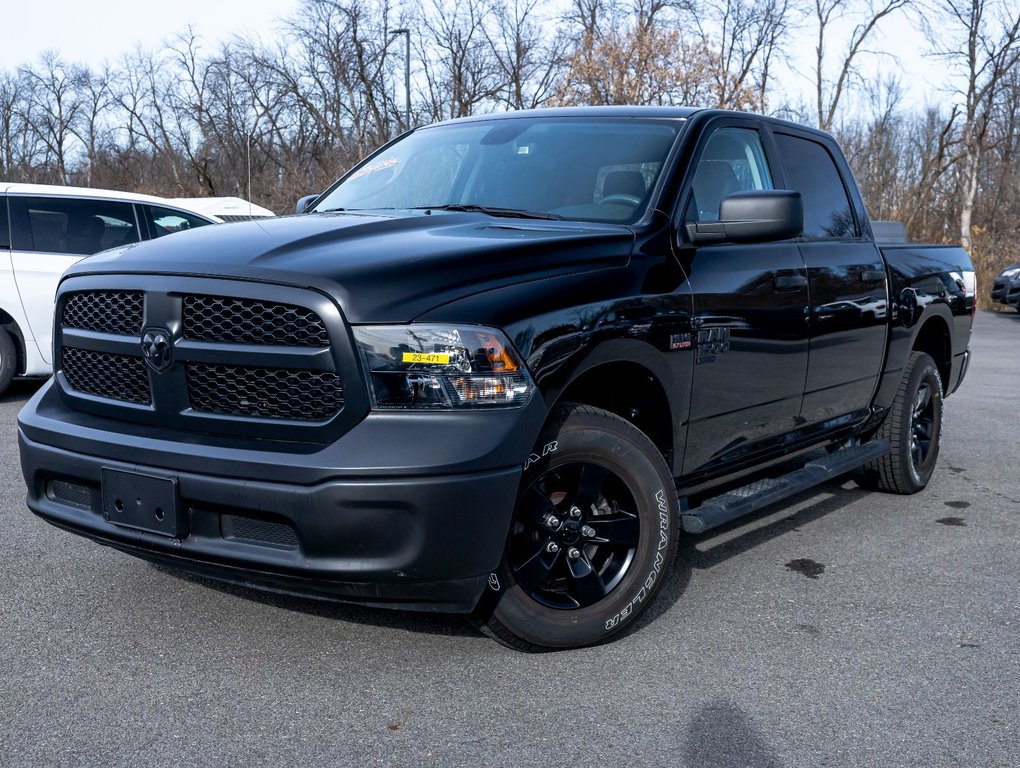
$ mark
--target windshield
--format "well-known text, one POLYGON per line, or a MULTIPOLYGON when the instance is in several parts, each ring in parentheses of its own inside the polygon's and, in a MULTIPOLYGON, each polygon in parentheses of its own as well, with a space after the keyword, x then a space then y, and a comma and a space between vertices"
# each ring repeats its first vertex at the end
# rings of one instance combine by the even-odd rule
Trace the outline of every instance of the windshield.
POLYGON ((417 131, 367 159, 315 205, 314 211, 345 210, 480 208, 495 215, 538 214, 543 217, 610 222, 633 222, 641 216, 667 155, 682 125, 679 121, 638 120, 631 118, 545 118, 533 116, 437 126, 417 131))

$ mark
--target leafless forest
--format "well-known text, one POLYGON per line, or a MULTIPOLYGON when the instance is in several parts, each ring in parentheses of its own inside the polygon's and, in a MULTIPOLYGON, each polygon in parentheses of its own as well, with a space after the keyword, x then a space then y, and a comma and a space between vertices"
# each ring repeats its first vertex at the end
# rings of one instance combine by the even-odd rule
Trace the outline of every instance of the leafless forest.
POLYGON ((0 71, 0 179, 104 187, 176 196, 240 195, 280 212, 290 211, 298 195, 319 191, 367 151, 406 129, 404 44, 410 42, 411 124, 492 111, 571 104, 701 105, 754 110, 817 125, 838 135, 850 159, 873 217, 902 219, 915 239, 964 242, 979 268, 982 295, 1000 265, 1020 259, 1020 201, 1014 192, 1020 172, 1020 7, 1012 0, 574 0, 555 6, 535 0, 426 0, 412 12, 386 0, 305 0, 293 16, 281 20, 281 34, 270 42, 239 38, 212 46, 194 31, 169 40, 159 50, 134 50, 97 71, 49 52, 13 71, 0 71), (861 66, 875 54, 876 33, 897 15, 926 30, 930 54, 946 72, 946 85, 922 108, 903 104, 907 88, 887 54, 884 79, 864 78, 861 66), (811 97, 792 97, 778 74, 790 54, 795 32, 813 46, 806 76, 811 97))

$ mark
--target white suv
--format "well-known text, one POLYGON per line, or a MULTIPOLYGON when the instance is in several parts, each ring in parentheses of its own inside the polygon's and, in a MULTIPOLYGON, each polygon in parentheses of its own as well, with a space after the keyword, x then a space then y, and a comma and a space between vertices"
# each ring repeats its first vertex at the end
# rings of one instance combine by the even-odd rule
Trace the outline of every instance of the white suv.
POLYGON ((52 369, 51 350, 54 298, 59 278, 66 269, 85 256, 119 245, 160 237, 176 231, 219 222, 217 217, 192 211, 174 202, 151 196, 97 189, 8 183, 0 182, 0 394, 6 389, 14 376, 48 375, 52 369))

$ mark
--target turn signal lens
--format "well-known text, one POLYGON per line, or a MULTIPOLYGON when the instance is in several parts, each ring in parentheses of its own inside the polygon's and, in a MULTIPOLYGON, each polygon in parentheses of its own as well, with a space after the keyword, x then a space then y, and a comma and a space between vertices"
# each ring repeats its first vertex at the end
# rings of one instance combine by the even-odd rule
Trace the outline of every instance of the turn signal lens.
POLYGON ((404 326, 362 326, 353 328, 355 338, 369 374, 373 406, 380 409, 400 408, 443 409, 499 407, 520 407, 528 401, 534 386, 518 355, 502 332, 488 328, 408 325, 404 326))

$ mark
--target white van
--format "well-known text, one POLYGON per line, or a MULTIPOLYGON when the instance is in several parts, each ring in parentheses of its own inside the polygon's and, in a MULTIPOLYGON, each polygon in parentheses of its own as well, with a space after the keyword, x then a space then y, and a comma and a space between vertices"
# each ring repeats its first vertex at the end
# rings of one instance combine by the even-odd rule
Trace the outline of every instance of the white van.
POLYGON ((24 376, 48 375, 52 369, 52 335, 54 296, 59 279, 64 271, 83 257, 111 247, 159 237, 181 230, 221 222, 218 218, 159 197, 107 190, 0 182, 0 394, 6 389, 15 375, 24 376))

